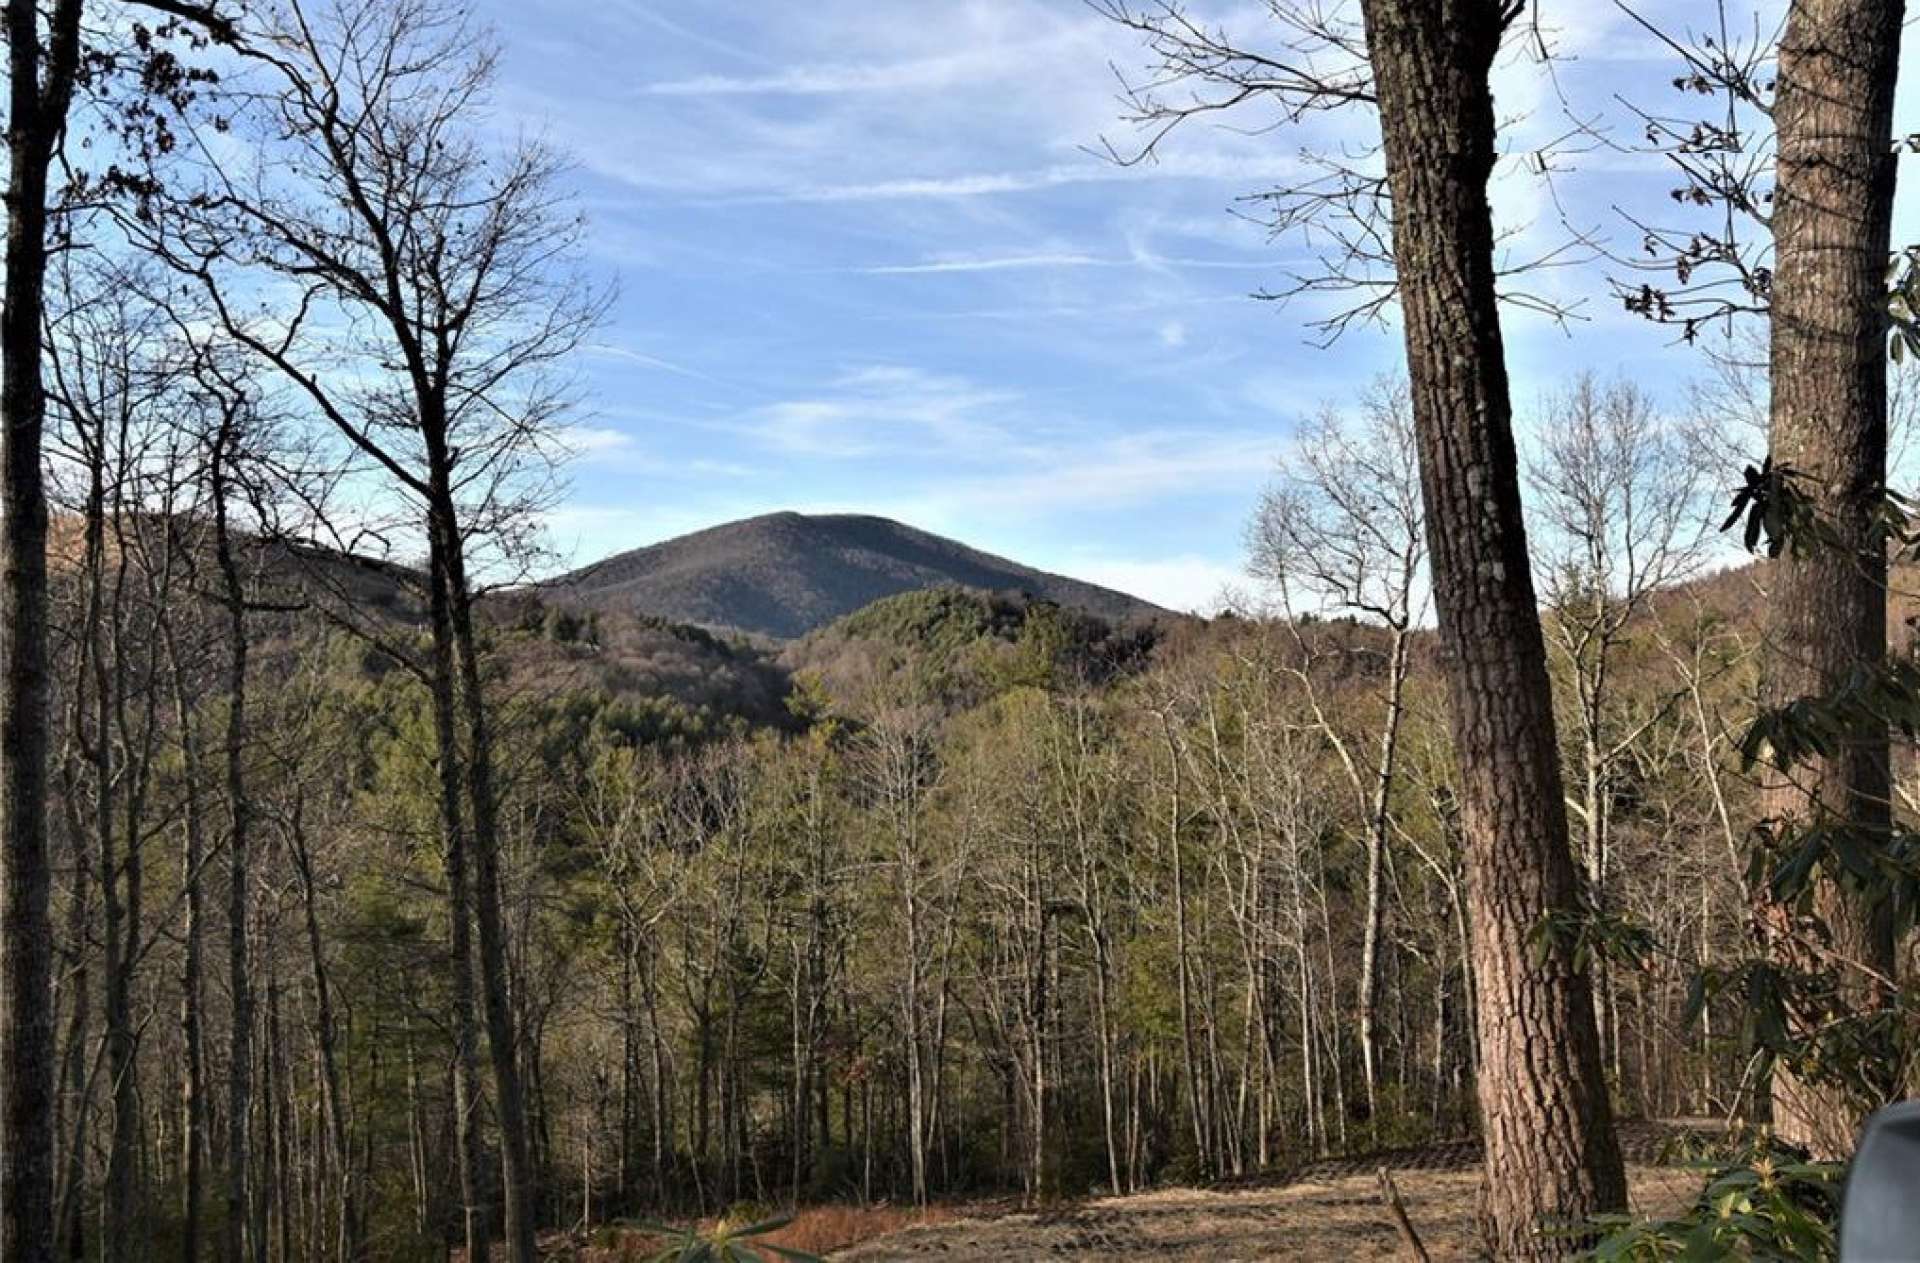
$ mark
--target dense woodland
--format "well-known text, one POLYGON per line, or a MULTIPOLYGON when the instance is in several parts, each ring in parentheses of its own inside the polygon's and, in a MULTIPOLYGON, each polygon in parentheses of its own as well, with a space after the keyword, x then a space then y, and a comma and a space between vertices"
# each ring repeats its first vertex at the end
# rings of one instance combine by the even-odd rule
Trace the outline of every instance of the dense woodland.
POLYGON ((1624 1208, 1615 1119, 1696 1115, 1760 1125, 1797 1157, 1843 1158, 1858 1119, 1910 1083, 1911 1009, 1897 979, 1916 887, 1910 741, 1920 722, 1899 582, 1913 551, 1907 501, 1889 493, 1888 343, 1916 352, 1912 266, 1888 276, 1896 4, 1793 0, 1780 52, 1710 43, 1686 53, 1684 91, 1778 136, 1650 123, 1690 196, 1771 237, 1646 234, 1673 288, 1625 287, 1626 306, 1695 337, 1714 319, 1772 331, 1707 355, 1692 398, 1574 375, 1516 420, 1502 357, 1487 186, 1497 158, 1490 66, 1529 35, 1519 3, 1274 5, 1277 54, 1240 50, 1172 5, 1098 0, 1157 67, 1126 98, 1147 158, 1189 119, 1265 98, 1285 116, 1346 106, 1375 112, 1385 175, 1344 168, 1269 201, 1278 229, 1337 223, 1329 286, 1366 296, 1326 331, 1397 302, 1409 363, 1300 422, 1246 528, 1247 586, 1222 616, 1117 622, 1017 591, 909 591, 784 644, 581 604, 543 586, 537 524, 563 476, 573 356, 605 309, 559 154, 481 128, 497 49, 453 0, 9 2, 10 102, 0 589, 5 1132, 0 1158, 0 1255, 8 1259, 424 1259, 500 1247, 525 1262, 539 1234, 644 1215, 691 1219, 737 1207, 1012 1194, 1033 1201, 1237 1176, 1442 1136, 1485 1139, 1488 1249, 1499 1257, 1558 1257, 1582 1238, 1540 1229, 1624 1208))
MULTIPOLYGON (((1220 1176, 1472 1130, 1473 1021, 1457 806, 1430 632, 1418 626, 1418 553, 1379 551, 1305 473, 1284 481, 1253 523, 1258 567, 1297 592, 1290 551, 1312 531, 1319 560, 1342 538, 1367 586, 1344 618, 1257 615, 1122 629, 1048 603, 943 588, 888 599, 776 653, 685 629, 506 598, 482 619, 501 780, 501 919, 543 1223, 835 1198, 904 1200, 1010 1190, 1042 1198, 1220 1176)), ((300 1257, 331 1256, 345 1232, 382 1258, 437 1251, 460 1207, 446 969, 448 930, 428 691, 396 655, 307 613, 253 612, 287 587, 287 561, 243 541, 234 550, 248 600, 250 730, 240 768, 256 839, 243 902, 220 855, 230 804, 201 768, 228 743, 225 622, 195 591, 218 565, 203 541, 146 518, 108 521, 58 570, 62 671, 57 915, 71 928, 60 986, 65 1231, 79 1244, 116 1160, 137 1171, 142 1219, 177 1233, 190 1125, 211 1136, 227 1127, 232 983, 218 967, 238 906, 250 929, 246 981, 259 1017, 249 1127, 260 1229, 300 1257), (96 1061, 119 1020, 130 1026, 125 1072, 96 1061), (130 1129, 120 1137, 114 1083, 126 1083, 130 1129)), ((1754 810, 1728 724, 1753 705, 1752 571, 1628 594, 1581 582, 1569 556, 1548 623, 1581 858, 1607 908, 1664 946, 1605 968, 1597 1001, 1610 1081, 1624 1113, 1725 1115, 1753 1105, 1741 998, 1711 1005, 1691 1033, 1680 1018, 1696 967, 1735 958, 1745 919, 1738 822, 1754 810)), ((1649 480, 1665 476, 1638 400, 1585 392, 1598 442, 1624 443, 1649 480)), ((1681 566, 1685 539, 1632 540, 1681 566)), ((417 623, 395 616, 386 637, 418 637, 417 623)), ((1404 420, 1374 416, 1407 452, 1404 420)))

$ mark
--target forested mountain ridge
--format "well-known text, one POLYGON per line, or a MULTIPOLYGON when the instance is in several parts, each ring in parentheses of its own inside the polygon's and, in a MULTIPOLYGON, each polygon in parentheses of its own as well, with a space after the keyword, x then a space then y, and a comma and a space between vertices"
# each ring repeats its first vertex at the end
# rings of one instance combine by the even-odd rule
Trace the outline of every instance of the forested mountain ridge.
POLYGON ((816 515, 782 512, 733 522, 613 556, 560 577, 547 586, 554 595, 597 609, 643 613, 681 622, 789 639, 800 637, 881 598, 916 589, 950 584, 992 592, 1026 592, 1115 621, 1159 617, 1167 611, 1146 601, 1101 586, 1042 571, 885 518, 850 514, 816 515))
MULTIPOLYGON (((942 584, 907 589, 865 604, 788 644, 631 610, 597 608, 562 588, 514 586, 489 594, 478 607, 499 684, 509 696, 543 711, 579 710, 622 745, 697 744, 731 734, 798 727, 796 691, 843 697, 876 675, 896 676, 902 688, 943 709, 958 709, 1015 684, 1070 680, 1098 688, 1146 667, 1165 626, 1192 618, 1114 621, 1037 595, 942 584)), ((423 652, 430 625, 427 577, 417 566, 309 541, 236 534, 232 548, 256 607, 251 639, 267 661, 291 663, 308 656, 361 664, 352 673, 378 675, 423 652)), ((217 571, 210 523, 195 515, 132 515, 106 524, 99 543, 107 558, 154 549, 153 536, 169 540, 182 579, 204 586, 217 571)), ((53 520, 49 561, 55 573, 77 583, 85 575, 87 533, 82 518, 63 513, 53 520)))

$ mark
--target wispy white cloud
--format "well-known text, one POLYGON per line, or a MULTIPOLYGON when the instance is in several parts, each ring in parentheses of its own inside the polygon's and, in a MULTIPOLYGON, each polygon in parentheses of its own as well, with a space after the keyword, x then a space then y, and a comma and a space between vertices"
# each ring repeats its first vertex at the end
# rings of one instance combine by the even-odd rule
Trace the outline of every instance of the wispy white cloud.
MULTIPOLYGON (((997 6, 963 5, 919 12, 909 24, 861 23, 862 30, 845 32, 844 48, 870 45, 873 55, 864 59, 805 60, 760 74, 704 73, 652 81, 641 90, 647 95, 671 97, 831 96, 884 93, 890 96, 1032 83, 1035 68, 1052 65, 1057 83, 1061 67, 1089 68, 1076 59, 1096 52, 1115 32, 1088 14, 1069 14, 1064 20, 1054 12, 1004 1, 997 6)), ((817 7, 808 15, 817 22, 831 18, 817 7)))
POLYGON ((964 173, 949 175, 896 178, 860 183, 804 185, 749 194, 732 200, 743 202, 776 201, 803 203, 829 203, 968 198, 1023 192, 1081 184, 1111 181, 1122 177, 1122 169, 1091 164, 1018 171, 964 173))
POLYGON ((1043 253, 1036 254, 938 259, 919 263, 874 266, 857 269, 868 275, 909 275, 986 272, 1046 268, 1111 266, 1113 261, 1079 253, 1043 253))
POLYGON ((1038 303, 1014 306, 947 309, 908 313, 910 319, 934 322, 975 321, 1021 322, 1124 318, 1182 308, 1227 307, 1245 307, 1248 301, 1244 292, 1191 297, 1170 297, 1118 302, 1038 303))
POLYGON ((1287 157, 1240 158, 1232 155, 1196 152, 1171 156, 1154 163, 1130 166, 1093 159, 1084 162, 1014 170, 903 177, 864 182, 793 185, 721 196, 723 202, 740 205, 773 202, 828 204, 936 199, 966 199, 1117 182, 1147 183, 1161 180, 1219 182, 1254 189, 1300 174, 1299 162, 1287 157))
POLYGON ((597 474, 615 473, 623 477, 682 478, 690 476, 730 480, 751 478, 765 472, 741 461, 701 456, 670 451, 658 443, 644 440, 632 431, 608 425, 577 424, 563 428, 557 435, 561 447, 588 471, 597 474))
POLYGON ((1251 499, 1280 445, 1275 435, 1240 431, 1212 431, 1198 428, 1131 432, 1104 437, 1081 434, 1027 450, 1025 459, 989 473, 957 476, 932 483, 923 490, 925 499, 982 511, 1032 515, 1074 510, 1125 508, 1198 493, 1221 494, 1251 499))
POLYGON ((716 38, 702 31, 673 20, 646 6, 638 4, 607 5, 603 0, 586 0, 603 20, 617 20, 623 25, 645 25, 678 39, 738 61, 763 64, 767 59, 736 43, 716 38))
POLYGON ((786 452, 845 459, 892 455, 923 456, 932 451, 1015 450, 1006 433, 982 415, 985 410, 1014 401, 1014 392, 982 386, 961 377, 894 365, 869 366, 842 375, 813 396, 783 400, 750 411, 743 427, 767 445, 786 452))
POLYGON ((684 97, 782 95, 832 95, 845 93, 914 91, 949 84, 981 69, 984 60, 977 56, 951 55, 884 64, 802 65, 772 74, 752 76, 704 75, 652 83, 642 89, 647 95, 684 97))
POLYGON ((633 350, 623 346, 601 343, 585 347, 586 353, 594 356, 649 368, 695 380, 717 383, 718 379, 699 371, 657 356, 633 350))
POLYGON ((1135 506, 1196 493, 1248 498, 1256 491, 1280 442, 1274 432, 1256 428, 1132 427, 1081 419, 1054 402, 951 375, 898 365, 879 365, 844 373, 812 393, 751 410, 733 424, 779 454, 822 462, 889 461, 888 494, 907 495, 924 511, 952 521, 987 513, 1030 518, 1064 511, 1135 506))
POLYGON ((610 427, 576 425, 565 428, 559 436, 564 448, 575 455, 592 457, 633 450, 637 444, 635 438, 626 432, 610 427))
POLYGON ((1020 254, 938 257, 917 263, 876 265, 859 268, 858 272, 869 275, 935 275, 1059 268, 1113 268, 1137 266, 1168 270, 1184 269, 1269 270, 1275 265, 1271 258, 1227 259, 1203 259, 1161 256, 1137 251, 1126 257, 1106 257, 1076 252, 1037 252, 1020 254))

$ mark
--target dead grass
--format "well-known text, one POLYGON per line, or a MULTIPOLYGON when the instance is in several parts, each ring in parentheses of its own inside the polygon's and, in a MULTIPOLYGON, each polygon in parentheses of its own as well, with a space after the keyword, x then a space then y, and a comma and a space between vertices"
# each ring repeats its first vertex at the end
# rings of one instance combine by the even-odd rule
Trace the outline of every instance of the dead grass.
MULTIPOLYGON (((1052 1257, 1098 1260, 1238 1260, 1389 1260, 1401 1258, 1401 1243, 1372 1174, 1352 1174, 1277 1187, 1229 1191, 1165 1189, 1123 1198, 1096 1199, 1057 1211, 959 1219, 933 1227, 914 1227, 868 1241, 834 1257, 852 1263, 938 1258, 941 1263, 983 1263, 1052 1257)), ((1481 1259, 1474 1222, 1477 1170, 1418 1170, 1394 1173, 1410 1217, 1435 1263, 1481 1259)), ((1631 1171, 1634 1209, 1641 1214, 1669 1215, 1699 1190, 1699 1173, 1638 1166, 1631 1171)))
POLYGON ((960 1213, 951 1207, 933 1206, 922 1209, 905 1207, 828 1205, 803 1209, 787 1227, 764 1238, 767 1242, 814 1254, 824 1254, 872 1240, 887 1234, 912 1228, 928 1228, 955 1220, 960 1213))
MULTIPOLYGON (((763 1241, 851 1263, 937 1258, 940 1263, 987 1263, 1055 1257, 1095 1260, 1382 1260, 1401 1258, 1400 1241, 1370 1166, 1361 1171, 1305 1172, 1292 1184, 1227 1190, 1163 1189, 1127 1197, 1093 1199, 1038 1212, 1020 1211, 1005 1202, 939 1206, 923 1210, 892 1206, 823 1205, 802 1209, 789 1225, 763 1241)), ((1394 1177, 1410 1218, 1436 1263, 1480 1259, 1473 1217, 1480 1172, 1473 1165, 1420 1169, 1395 1164, 1394 1177)), ((1630 1169, 1633 1211, 1644 1216, 1668 1217, 1682 1210, 1702 1187, 1700 1171, 1640 1164, 1630 1169)), ((555 1242, 547 1257, 591 1263, 641 1263, 666 1243, 639 1232, 602 1230, 588 1242, 555 1242)))
MULTIPOLYGON (((961 1212, 953 1207, 933 1206, 923 1209, 885 1205, 863 1206, 833 1204, 802 1208, 784 1228, 751 1240, 823 1256, 891 1234, 909 1230, 926 1230, 957 1219, 961 1212)), ((666 1246, 666 1240, 657 1235, 629 1229, 601 1229, 588 1242, 555 1243, 548 1256, 588 1263, 639 1263, 650 1258, 666 1246)), ((700 1226, 711 1231, 719 1222, 710 1220, 700 1226)))

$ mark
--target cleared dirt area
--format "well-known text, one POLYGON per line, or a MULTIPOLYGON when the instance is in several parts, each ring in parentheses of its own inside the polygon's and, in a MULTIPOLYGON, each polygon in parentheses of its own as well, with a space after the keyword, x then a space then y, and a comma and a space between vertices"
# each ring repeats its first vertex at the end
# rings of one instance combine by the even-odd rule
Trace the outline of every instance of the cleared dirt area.
MULTIPOLYGON (((1297 1260, 1394 1259, 1403 1257, 1399 1237, 1373 1173, 1307 1177, 1285 1186, 1224 1191, 1174 1189, 1087 1202, 1059 1212, 964 1219, 894 1233, 831 1255, 836 1260, 876 1263, 881 1260, 938 1259, 951 1263, 982 1263, 1029 1259, 1297 1260)), ((1472 1226, 1478 1171, 1469 1168, 1397 1171, 1394 1177, 1409 1216, 1435 1261, 1479 1259, 1472 1226)), ((1668 1215, 1685 1205, 1703 1183, 1699 1172, 1665 1167, 1631 1168, 1634 1209, 1641 1213, 1668 1215)))
MULTIPOLYGON (((914 1208, 831 1204, 802 1208, 785 1228, 758 1240, 851 1263, 879 1263, 883 1260, 940 1260, 944 1263, 1016 1263, 1020 1260, 1203 1260, 1214 1263, 1272 1260, 1336 1261, 1408 1258, 1377 1178, 1381 1167, 1388 1169, 1410 1220, 1434 1262, 1481 1259, 1473 1221, 1481 1157, 1477 1142, 1462 1140, 1312 1162, 1289 1172, 1269 1172, 1226 1187, 1161 1189, 1125 1197, 1089 1199, 1033 1213, 1006 1202, 914 1208)), ((1619 1136, 1629 1167, 1632 1208, 1640 1216, 1674 1216, 1699 1194, 1707 1174, 1678 1162, 1678 1155, 1714 1145, 1721 1129, 1709 1120, 1675 1120, 1624 1123, 1619 1136)), ((582 1263, 631 1263, 654 1256, 666 1243, 644 1232, 603 1232, 594 1243, 556 1240, 550 1254, 582 1263)))

